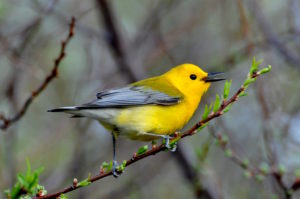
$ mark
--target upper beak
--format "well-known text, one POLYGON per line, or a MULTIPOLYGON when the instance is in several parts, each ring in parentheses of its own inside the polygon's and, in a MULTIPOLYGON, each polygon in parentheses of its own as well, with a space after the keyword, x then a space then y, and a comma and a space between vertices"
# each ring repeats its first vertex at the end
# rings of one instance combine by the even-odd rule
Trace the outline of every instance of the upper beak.
POLYGON ((227 79, 223 76, 226 75, 222 72, 211 72, 213 73, 208 73, 208 75, 202 79, 206 82, 212 82, 221 81, 227 79))

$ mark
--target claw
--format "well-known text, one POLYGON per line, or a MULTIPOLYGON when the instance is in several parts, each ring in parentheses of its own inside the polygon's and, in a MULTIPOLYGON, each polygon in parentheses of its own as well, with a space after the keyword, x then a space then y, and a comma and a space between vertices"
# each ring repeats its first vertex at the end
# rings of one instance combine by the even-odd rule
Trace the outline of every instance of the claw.
POLYGON ((165 141, 165 146, 169 151, 174 152, 175 152, 177 148, 177 144, 176 143, 172 146, 170 146, 170 138, 172 138, 168 135, 166 135, 163 137, 165 141))
POLYGON ((117 168, 118 166, 117 161, 113 161, 112 173, 115 178, 119 177, 119 173, 117 172, 117 168))
POLYGON ((115 178, 118 178, 119 176, 118 172, 115 170, 114 169, 112 173, 115 178))
POLYGON ((172 152, 175 152, 177 148, 177 143, 173 143, 175 144, 171 147, 170 148, 169 150, 172 152))

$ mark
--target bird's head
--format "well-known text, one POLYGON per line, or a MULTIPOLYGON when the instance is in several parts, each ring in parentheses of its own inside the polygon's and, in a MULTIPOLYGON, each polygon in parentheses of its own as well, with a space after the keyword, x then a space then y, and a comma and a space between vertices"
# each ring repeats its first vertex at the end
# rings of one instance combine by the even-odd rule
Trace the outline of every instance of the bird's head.
POLYGON ((174 86, 184 94, 188 96, 199 96, 201 97, 207 90, 212 82, 220 81, 226 79, 223 77, 224 73, 214 72, 216 73, 209 73, 205 72, 199 67, 193 64, 181 64, 183 65, 176 66, 166 73, 164 75, 174 86))

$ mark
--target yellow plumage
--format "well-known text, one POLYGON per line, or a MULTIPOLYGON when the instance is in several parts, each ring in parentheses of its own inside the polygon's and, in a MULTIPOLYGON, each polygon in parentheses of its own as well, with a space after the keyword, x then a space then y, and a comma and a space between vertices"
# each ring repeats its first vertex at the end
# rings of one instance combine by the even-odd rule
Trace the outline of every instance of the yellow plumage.
POLYGON ((183 64, 160 76, 140 81, 133 84, 134 85, 147 85, 153 89, 161 91, 171 95, 179 96, 181 97, 180 102, 174 105, 168 106, 149 105, 126 108, 127 109, 122 110, 117 114, 114 122, 123 129, 124 128, 133 131, 125 134, 130 138, 145 141, 149 141, 158 138, 151 136, 147 136, 147 132, 151 132, 152 134, 169 135, 182 128, 190 119, 199 105, 202 95, 206 92, 210 85, 210 84, 200 80, 208 75, 197 66, 190 64, 183 64), (195 74, 198 78, 197 82, 190 79, 190 74, 195 74))
POLYGON ((97 99, 89 103, 80 106, 64 107, 48 110, 52 112, 65 112, 73 115, 73 117, 87 117, 98 120, 102 125, 113 133, 114 158, 113 165, 113 172, 114 176, 118 175, 115 170, 117 164, 115 160, 115 139, 119 136, 124 136, 135 140, 148 141, 163 137, 166 139, 166 147, 169 147, 168 144, 169 135, 182 128, 190 119, 200 103, 202 95, 206 92, 209 87, 211 82, 222 80, 224 78, 216 78, 221 73, 206 73, 196 65, 190 64, 182 64, 172 69, 166 73, 160 76, 150 78, 133 83, 123 88, 113 89, 101 92, 97 94, 97 99))

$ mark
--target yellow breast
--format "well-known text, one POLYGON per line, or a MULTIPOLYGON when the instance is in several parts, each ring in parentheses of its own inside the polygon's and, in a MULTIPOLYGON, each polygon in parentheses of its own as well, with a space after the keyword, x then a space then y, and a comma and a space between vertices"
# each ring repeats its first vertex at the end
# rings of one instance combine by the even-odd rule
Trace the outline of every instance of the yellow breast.
POLYGON ((132 139, 145 140, 149 140, 149 137, 144 135, 144 133, 147 133, 163 135, 169 135, 182 128, 190 119, 194 113, 198 106, 200 100, 199 96, 198 99, 193 99, 187 100, 185 99, 178 104, 169 106, 150 105, 128 108, 121 110, 116 118, 114 123, 116 123, 120 131, 121 136, 122 133, 132 139))

